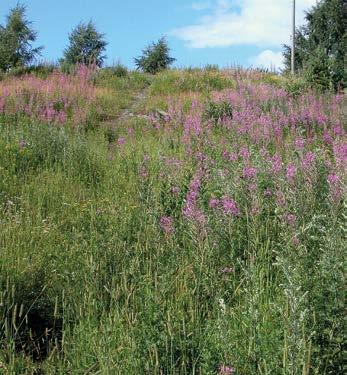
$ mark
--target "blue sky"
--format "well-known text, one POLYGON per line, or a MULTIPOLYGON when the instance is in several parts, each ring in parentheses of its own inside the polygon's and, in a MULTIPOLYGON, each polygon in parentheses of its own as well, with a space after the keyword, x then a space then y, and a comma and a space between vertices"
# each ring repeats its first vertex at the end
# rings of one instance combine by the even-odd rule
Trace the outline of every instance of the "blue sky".
MULTIPOLYGON (((291 8, 292 0, 22 0, 21 3, 27 6, 27 14, 38 34, 38 43, 45 48, 42 54, 43 60, 54 61, 61 57, 67 43, 69 31, 81 21, 93 20, 101 32, 105 33, 108 43, 107 52, 107 65, 119 61, 130 67, 134 67, 133 60, 149 42, 157 40, 163 35, 167 36, 173 55, 177 60, 175 66, 202 66, 206 64, 217 64, 221 66, 241 65, 248 66, 280 67, 282 63, 281 50, 282 43, 288 43, 290 36, 291 8)), ((315 4, 317 0, 297 0, 297 23, 302 24, 304 11, 315 4)), ((0 23, 3 24, 10 8, 16 6, 17 0, 0 0, 0 23)))

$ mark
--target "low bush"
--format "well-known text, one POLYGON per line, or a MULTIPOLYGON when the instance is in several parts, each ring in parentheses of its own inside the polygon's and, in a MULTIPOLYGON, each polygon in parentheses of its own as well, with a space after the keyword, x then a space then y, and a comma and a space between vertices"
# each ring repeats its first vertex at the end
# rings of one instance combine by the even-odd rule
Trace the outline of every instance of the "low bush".
POLYGON ((232 106, 230 102, 226 101, 217 102, 209 101, 205 109, 204 113, 204 117, 207 119, 213 120, 214 123, 217 123, 222 120, 226 118, 232 119, 233 115, 233 111, 232 106))
POLYGON ((137 67, 139 69, 146 73, 155 74, 170 67, 176 59, 171 57, 169 53, 170 51, 167 41, 164 36, 155 43, 153 43, 148 46, 142 51, 142 55, 139 57, 134 59, 137 67))

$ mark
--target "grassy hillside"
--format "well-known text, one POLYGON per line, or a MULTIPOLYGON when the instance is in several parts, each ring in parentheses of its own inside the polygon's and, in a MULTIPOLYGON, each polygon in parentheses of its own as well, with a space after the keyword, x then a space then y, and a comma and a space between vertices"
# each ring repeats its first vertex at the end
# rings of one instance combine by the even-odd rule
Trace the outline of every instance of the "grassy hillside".
POLYGON ((95 72, 81 68, 72 76, 57 72, 42 78, 35 75, 3 78, 0 84, 0 373, 7 374, 272 374, 277 375, 340 374, 343 366, 343 252, 344 248, 346 143, 341 96, 321 95, 306 91, 299 81, 253 71, 186 70, 165 72, 152 76, 132 72, 119 74, 111 69, 95 72))

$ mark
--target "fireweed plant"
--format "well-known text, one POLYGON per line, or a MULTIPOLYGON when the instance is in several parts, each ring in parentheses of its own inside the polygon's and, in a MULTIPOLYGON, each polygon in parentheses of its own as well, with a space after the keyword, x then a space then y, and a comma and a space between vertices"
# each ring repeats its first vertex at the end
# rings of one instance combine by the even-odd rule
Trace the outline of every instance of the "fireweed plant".
POLYGON ((305 90, 292 96, 285 78, 255 71, 229 70, 189 70, 162 72, 153 77, 131 72, 121 78, 82 68, 69 76, 56 71, 44 80, 31 75, 18 78, 5 78, 0 84, 0 245, 0 372, 7 374, 276 374, 338 374, 343 372, 343 274, 345 219, 345 185, 347 150, 341 95, 319 94, 305 90), (128 108, 128 116, 120 114, 120 107, 128 108))

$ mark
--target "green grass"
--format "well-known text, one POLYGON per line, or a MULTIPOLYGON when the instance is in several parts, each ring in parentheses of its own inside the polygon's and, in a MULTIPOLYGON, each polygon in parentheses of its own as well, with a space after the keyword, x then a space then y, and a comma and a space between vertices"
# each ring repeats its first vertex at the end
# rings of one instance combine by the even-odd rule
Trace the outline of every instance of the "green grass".
MULTIPOLYGON (((293 245, 290 231, 279 219, 270 203, 264 202, 264 213, 256 218, 247 215, 240 220, 220 222, 220 217, 209 217, 211 231, 204 233, 181 218, 183 200, 195 169, 194 160, 187 160, 178 132, 168 136, 143 120, 137 118, 114 122, 114 140, 126 134, 129 126, 135 130, 122 147, 108 142, 107 131, 102 122, 84 132, 20 118, 15 123, 2 115, 0 119, 0 341, 0 374, 217 374, 220 364, 229 364, 236 368, 236 374, 292 375, 297 374, 337 374, 342 367, 342 336, 343 235, 344 215, 322 204, 305 201, 306 189, 301 187, 297 205, 306 210, 298 230, 303 241, 298 247, 293 245), (168 237, 160 229, 159 221, 164 214, 175 217, 175 233, 168 237), (164 155, 183 161, 185 167, 174 173, 167 170, 162 159, 164 155), (175 185, 182 187, 178 198, 173 198, 170 189, 175 185), (148 178, 141 178, 139 171, 146 164, 148 178), (221 274, 222 267, 233 267, 233 272, 221 274), (164 172, 171 178, 161 178, 164 172)), ((208 92, 235 86, 233 80, 223 78, 219 72, 165 72, 153 78, 133 72, 121 77, 98 76, 96 83, 111 90, 101 102, 102 113, 118 114, 140 90, 148 89, 148 100, 165 95, 204 90, 208 92), (123 91, 124 103, 119 107, 112 104, 123 91)), ((205 200, 212 189, 207 183, 205 200)))

